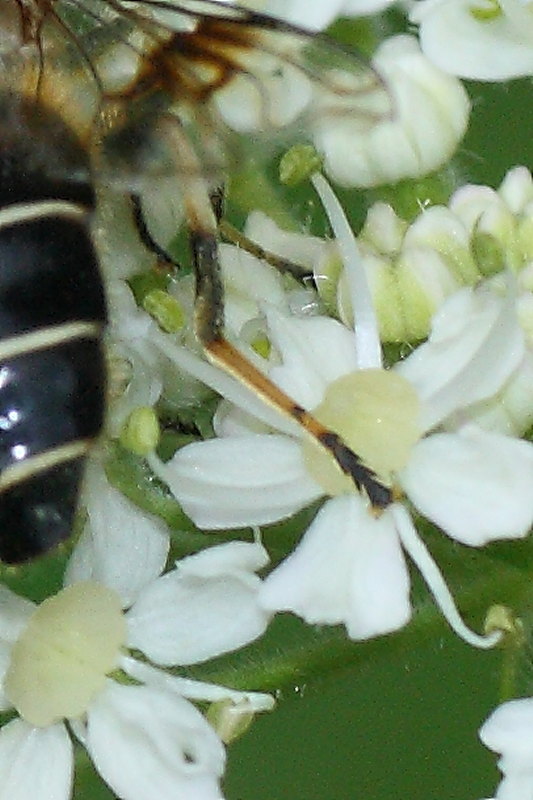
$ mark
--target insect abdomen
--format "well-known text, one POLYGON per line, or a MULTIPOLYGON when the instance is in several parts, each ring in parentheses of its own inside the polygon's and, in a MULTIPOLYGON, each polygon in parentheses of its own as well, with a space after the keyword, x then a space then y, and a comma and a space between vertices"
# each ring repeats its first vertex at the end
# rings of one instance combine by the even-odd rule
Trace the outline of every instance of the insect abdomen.
POLYGON ((37 169, 29 182, 16 155, 0 151, 0 172, 3 176, 0 199, 0 559, 10 563, 22 562, 45 552, 70 535, 85 456, 102 427, 105 399, 105 368, 101 339, 106 317, 104 292, 89 229, 93 193, 86 184, 65 185, 59 198, 57 181, 48 181, 37 169))

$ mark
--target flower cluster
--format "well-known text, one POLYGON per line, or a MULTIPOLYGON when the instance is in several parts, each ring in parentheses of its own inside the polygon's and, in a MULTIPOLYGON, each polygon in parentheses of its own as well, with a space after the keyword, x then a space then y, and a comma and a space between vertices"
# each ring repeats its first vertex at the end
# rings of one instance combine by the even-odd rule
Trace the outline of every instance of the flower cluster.
MULTIPOLYGON (((504 625, 477 633, 465 621, 425 538, 427 527, 459 546, 478 549, 497 541, 525 539, 533 524, 533 445, 527 436, 533 421, 533 180, 527 167, 510 168, 498 189, 458 181, 445 200, 415 196, 420 209, 414 218, 385 199, 450 164, 476 108, 460 78, 500 81, 532 74, 533 61, 531 3, 526 0, 414 0, 404 5, 406 24, 380 43, 369 63, 316 35, 338 19, 389 13, 390 0, 243 0, 243 6, 288 23, 258 31, 259 47, 239 55, 241 69, 214 95, 205 119, 220 122, 233 134, 303 128, 316 150, 313 164, 344 188, 390 187, 355 234, 327 180, 312 169, 311 182, 333 237, 329 239, 283 228, 265 213, 259 190, 245 226, 246 235, 263 253, 225 242, 216 251, 225 288, 226 338, 247 359, 248 371, 222 370, 205 358, 196 338, 193 277, 152 270, 154 256, 138 238, 129 200, 102 187, 94 227, 109 299, 110 406, 104 439, 88 467, 81 505, 79 538, 64 571, 62 590, 38 604, 0 585, 0 800, 67 800, 72 796, 75 755, 82 748, 109 789, 124 800, 222 800, 226 744, 258 713, 272 709, 274 696, 191 679, 186 669, 234 652, 260 639, 278 613, 289 612, 311 625, 342 625, 349 639, 361 641, 407 627, 415 612, 409 567, 414 564, 451 629, 467 643, 483 650, 505 641, 504 625), (305 508, 312 520, 273 567, 259 528, 293 518, 305 508), (144 480, 128 477, 143 511, 111 485, 109 454, 115 446, 142 467, 144 480), (191 521, 189 531, 173 530, 151 492, 191 521), (207 546, 196 527, 225 533, 225 543, 207 546)), ((525 698, 501 704, 479 731, 483 744, 501 754, 499 800, 533 798, 533 700, 525 698)), ((149 234, 163 252, 189 212, 176 176, 140 182, 136 198, 149 234)), ((234 686, 271 687, 273 682, 237 682, 234 686)), ((14 36, 6 21, 1 50, 14 36)))
MULTIPOLYGON (((413 526, 407 501, 457 541, 476 547, 495 539, 525 537, 533 520, 533 503, 530 488, 533 477, 533 447, 528 443, 484 429, 462 415, 502 389, 524 358, 525 340, 511 291, 500 297, 487 286, 459 291, 446 302, 435 317, 429 339, 390 371, 383 368, 376 322, 365 303, 370 295, 350 230, 341 215, 337 241, 354 288, 355 330, 320 315, 299 319, 271 306, 265 310, 272 358, 262 366, 276 384, 348 444, 385 486, 390 486, 395 500, 379 515, 330 457, 298 428, 287 429, 285 419, 259 423, 244 393, 237 401, 239 407, 223 408, 214 420, 217 438, 180 449, 167 465, 151 461, 159 476, 166 481, 184 509, 199 526, 209 529, 270 524, 323 497, 328 497, 294 554, 268 576, 260 592, 260 602, 270 611, 291 610, 311 623, 344 623, 351 638, 366 638, 402 627, 410 619, 409 582, 402 547, 419 567, 453 627, 467 639, 482 646, 488 641, 467 631, 457 615, 441 577, 413 526), (466 474, 460 464, 470 465, 466 474)), ((324 184, 317 181, 332 220, 340 210, 324 184)))

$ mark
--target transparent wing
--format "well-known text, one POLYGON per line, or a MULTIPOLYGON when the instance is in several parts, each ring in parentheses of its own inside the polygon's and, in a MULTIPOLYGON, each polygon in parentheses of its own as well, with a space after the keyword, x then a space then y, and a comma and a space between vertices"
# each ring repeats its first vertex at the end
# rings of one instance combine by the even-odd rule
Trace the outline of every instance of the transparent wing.
POLYGON ((97 153, 96 166, 114 179, 127 185, 137 181, 139 174, 160 175, 201 169, 218 181, 228 162, 233 134, 240 133, 271 143, 274 133, 312 135, 313 127, 335 115, 350 116, 366 129, 392 112, 388 90, 376 72, 359 55, 323 36, 311 34, 274 18, 214 0, 186 0, 179 2, 156 0, 12 0, 22 6, 21 46, 2 54, 2 39, 0 43, 4 80, 26 93, 36 92, 45 103, 62 113, 97 153), (24 69, 19 68, 21 48, 24 54, 24 69), (192 148, 182 148, 183 136, 192 148))

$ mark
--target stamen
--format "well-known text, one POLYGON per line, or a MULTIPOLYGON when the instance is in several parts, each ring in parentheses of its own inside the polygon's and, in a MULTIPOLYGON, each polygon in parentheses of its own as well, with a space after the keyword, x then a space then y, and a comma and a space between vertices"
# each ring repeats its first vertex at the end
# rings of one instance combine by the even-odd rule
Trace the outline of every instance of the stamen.
POLYGON ((503 634, 500 630, 492 632, 484 636, 478 634, 468 628, 460 616, 452 596, 439 569, 418 534, 406 509, 401 504, 395 504, 392 509, 399 535, 403 546, 421 573, 439 608, 453 631, 468 644, 481 649, 490 649, 500 642, 503 634))
POLYGON ((185 698, 195 702, 217 702, 228 700, 238 703, 246 701, 253 712, 270 711, 275 705, 275 699, 269 694, 234 690, 223 686, 167 674, 160 669, 156 668, 149 664, 142 663, 128 656, 124 656, 121 661, 121 665, 126 673, 137 680, 174 692, 185 698))
POLYGON ((358 362, 359 368, 382 368, 382 355, 378 324, 366 275, 355 237, 342 208, 330 185, 321 174, 315 173, 311 179, 323 205, 335 235, 349 284, 354 320, 354 329, 358 362))

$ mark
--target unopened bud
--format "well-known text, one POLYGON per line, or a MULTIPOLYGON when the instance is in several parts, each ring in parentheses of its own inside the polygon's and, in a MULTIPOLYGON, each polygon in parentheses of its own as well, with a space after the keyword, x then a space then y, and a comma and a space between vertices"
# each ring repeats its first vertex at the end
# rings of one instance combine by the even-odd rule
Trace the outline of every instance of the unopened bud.
POLYGON ((132 411, 123 426, 120 436, 120 442, 125 448, 138 455, 146 455, 152 452, 158 445, 160 432, 158 420, 154 410, 150 407, 138 407, 132 411))
POLYGON ((154 289, 145 296, 142 303, 144 310, 152 316, 166 333, 175 333, 183 328, 185 321, 185 316, 182 308, 178 301, 166 292, 160 289, 154 289))

